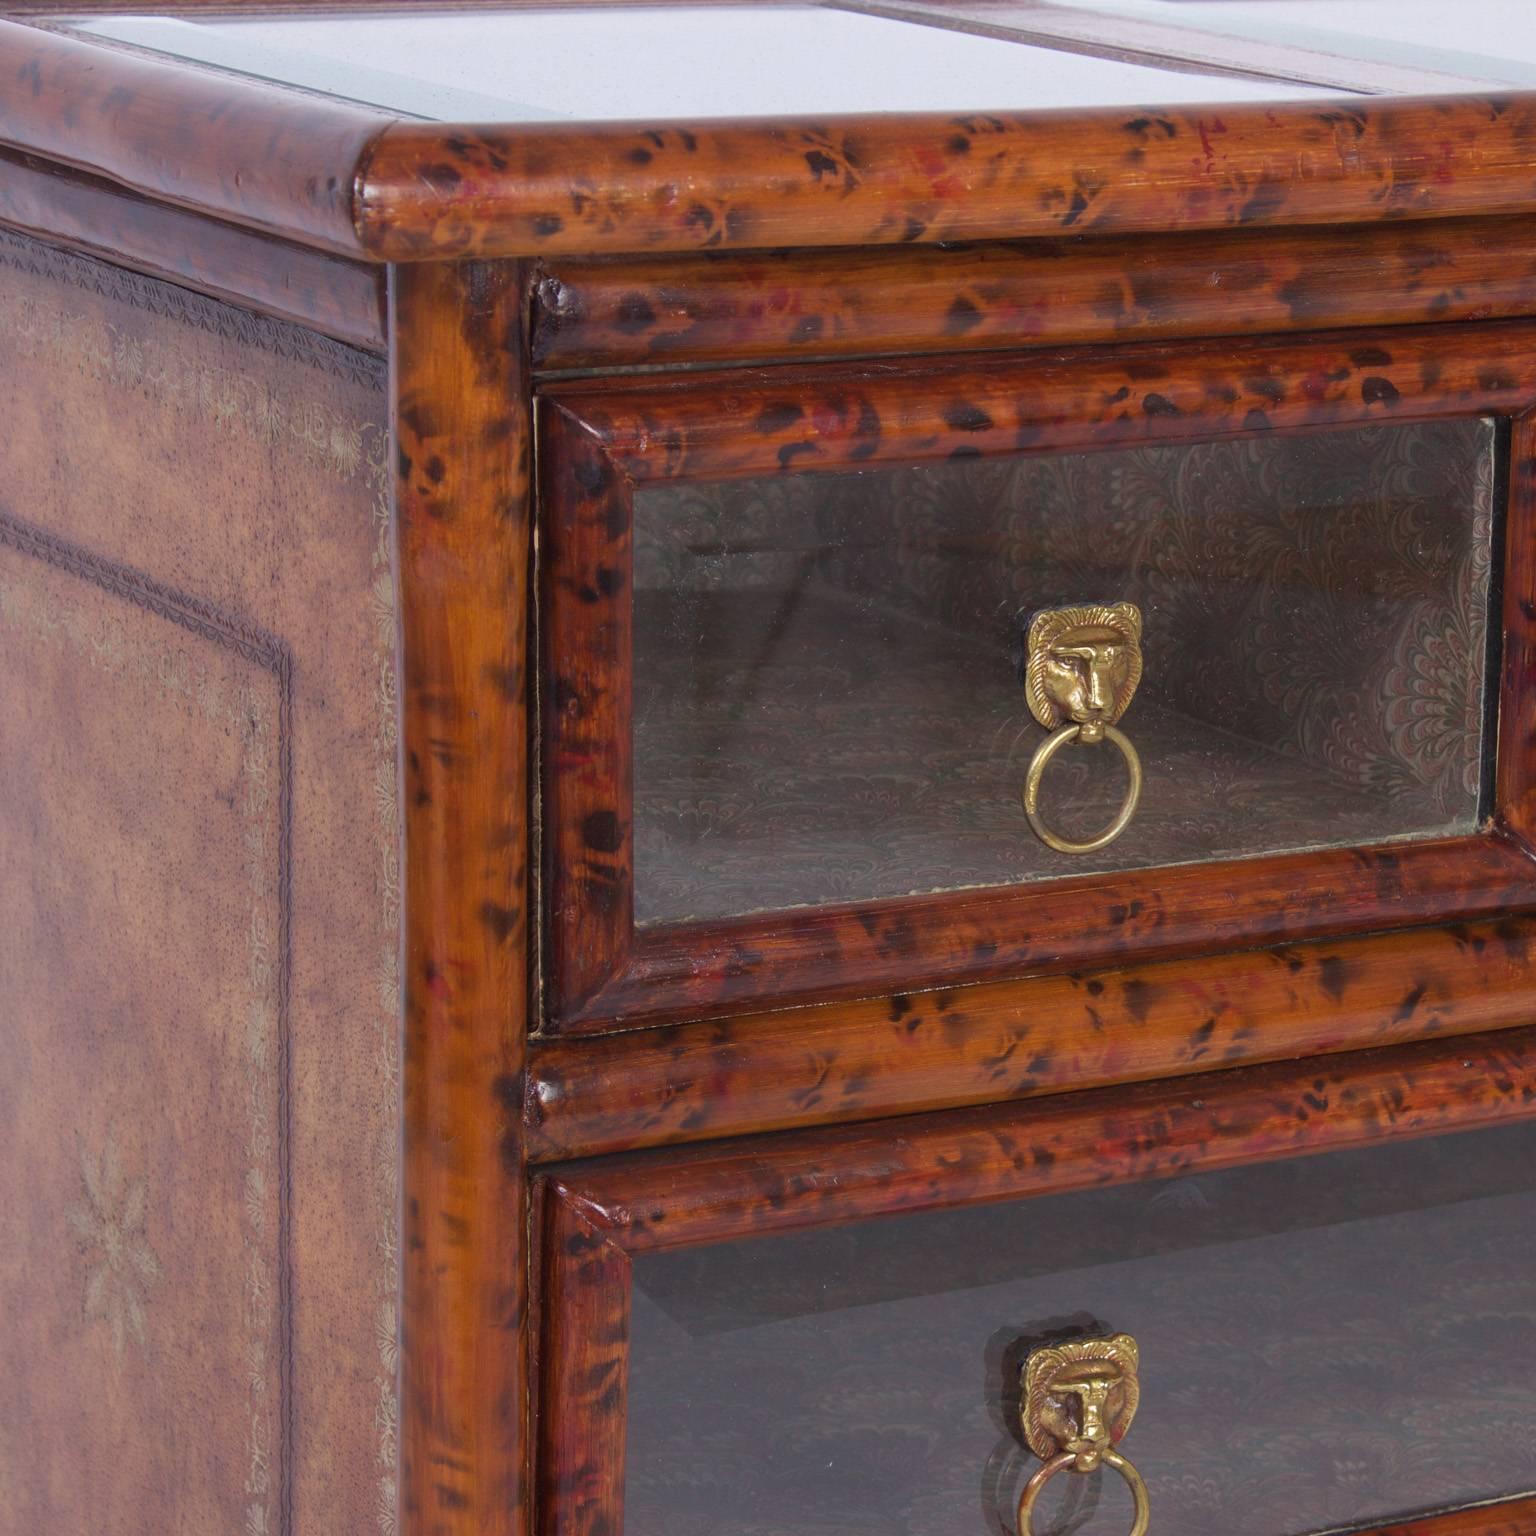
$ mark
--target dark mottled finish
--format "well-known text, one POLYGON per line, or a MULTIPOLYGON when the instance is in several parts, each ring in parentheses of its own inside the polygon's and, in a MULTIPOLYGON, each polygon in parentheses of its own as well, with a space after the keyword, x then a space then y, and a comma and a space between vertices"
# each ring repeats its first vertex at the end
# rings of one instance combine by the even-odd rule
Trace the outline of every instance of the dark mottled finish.
POLYGON ((1525 212, 1536 204, 1536 97, 1514 93, 1500 98, 1465 96, 1435 99, 927 116, 900 115, 679 125, 531 125, 461 129, 403 122, 384 133, 368 166, 358 211, 358 232, 365 246, 387 260, 418 260, 444 256, 559 255, 927 243, 1079 233, 1372 222, 1376 220, 1525 212))
POLYGON ((1430 1520, 1392 1526, 1376 1532, 1362 1533, 1362 1536, 1536 1536, 1536 1498, 1456 1511, 1430 1520))
MULTIPOLYGON (((1197 343, 927 367, 826 367, 813 371, 561 386, 542 416, 546 526, 545 858, 550 887, 544 1028, 571 1031, 1061 969, 1133 956, 1150 957, 1503 912, 1532 904, 1535 871, 1523 843, 1500 835, 1167 868, 849 906, 828 906, 675 927, 634 928, 630 809, 631 518, 634 483, 939 460, 957 453, 1067 450, 1324 425, 1521 411, 1536 394, 1536 327, 1509 322, 1247 343, 1197 343)), ((1517 500, 1507 526, 1519 593, 1533 506, 1517 500)), ((1512 805, 1528 780, 1505 732, 1501 797, 1512 805)), ((1510 669, 1505 708, 1531 687, 1532 669, 1510 669)))
POLYGON ((539 468, 547 583, 541 633, 543 815, 553 834, 544 839, 548 965, 575 998, 589 998, 603 987, 631 945, 634 931, 631 840, 632 752, 630 677, 632 652, 630 502, 627 483, 594 434, 556 409, 541 436, 539 468))
POLYGON ((528 921, 526 655, 531 435, 521 385, 526 376, 523 288, 518 268, 440 265, 399 270, 390 289, 403 668, 402 702, 406 869, 404 1275, 401 1448, 403 1529, 426 1536, 518 1536, 526 1530, 528 1193, 519 1122, 525 1031, 528 921))
POLYGON ((581 1415, 554 1415, 541 1418, 537 1458, 538 1536, 619 1536, 622 1531, 622 1470, 625 1460, 631 1259, 620 1243, 612 1241, 605 1212, 588 1213, 581 1197, 556 1187, 537 1190, 541 1268, 540 1402, 585 1403, 590 1411, 581 1415))
POLYGON ((1359 227, 1042 240, 957 248, 701 255, 641 260, 555 261, 535 288, 533 359, 544 370, 929 352, 1265 332, 1508 317, 1536 311, 1536 244, 1525 219, 1466 220, 1359 227))
POLYGON ((145 199, 103 180, 69 172, 32 157, 0 152, 0 224, 45 235, 52 240, 246 307, 293 321, 355 346, 381 353, 385 350, 384 275, 379 267, 299 246, 145 199))
POLYGON ((1536 208, 1536 98, 1530 94, 1187 108, 772 119, 684 125, 432 125, 120 49, 15 21, 0 21, 0 141, 109 177, 139 191, 312 244, 389 261, 916 244, 1084 233, 1334 224, 1528 212, 1536 208))
POLYGON ((1525 530, 1509 538, 1504 581, 1502 679, 1497 770, 1498 812, 1500 823, 1529 847, 1536 846, 1536 536, 1530 532, 1536 511, 1536 415, 1527 415, 1518 420, 1511 431, 1509 524, 1512 530, 1525 530))
POLYGON ((535 1041, 530 1060, 527 1135, 531 1160, 549 1161, 744 1134, 1028 1098, 1065 1090, 1223 1070, 1238 1066, 1524 1026, 1536 1015, 1536 919, 1509 920, 1236 953, 1108 971, 941 990, 616 1035, 597 1049, 581 1039, 535 1041))
POLYGON ((555 386, 550 396, 602 441, 632 480, 738 477, 1016 452, 1064 453, 1098 447, 1483 413, 1518 414, 1536 397, 1536 324, 1510 321, 1243 341, 1220 340, 927 362, 921 365, 838 363, 811 369, 733 371, 617 383, 571 382, 555 386))
POLYGON ((0 142, 97 174, 157 199, 197 209, 320 248, 355 254, 359 248, 353 221, 354 181, 372 139, 392 118, 387 112, 313 94, 282 90, 243 77, 115 48, 22 23, 0 20, 0 142))
POLYGON ((611 1452, 622 1445, 626 1397, 623 1367, 629 1303, 628 1265, 615 1256, 806 1229, 860 1218, 1030 1197, 1361 1146, 1380 1139, 1467 1130, 1536 1114, 1536 1032, 1528 1028, 1499 1035, 1231 1072, 1183 1088, 1154 1085, 1062 1096, 1022 1111, 1014 1106, 733 1142, 697 1151, 643 1154, 569 1167, 548 1177, 543 1197, 558 1208, 546 1221, 545 1286, 585 1319, 596 1346, 579 1361, 546 1345, 540 1439, 544 1458, 581 1479, 581 1499, 567 1498, 546 1514, 544 1529, 565 1536, 599 1536, 619 1530, 623 1465, 611 1452))

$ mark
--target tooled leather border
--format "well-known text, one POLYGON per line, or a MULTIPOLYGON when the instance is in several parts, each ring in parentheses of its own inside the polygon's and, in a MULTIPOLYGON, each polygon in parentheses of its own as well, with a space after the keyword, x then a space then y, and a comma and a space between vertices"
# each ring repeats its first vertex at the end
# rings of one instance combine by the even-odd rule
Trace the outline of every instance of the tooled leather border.
POLYGON ((291 1118, 292 863, 294 807, 293 670, 291 651, 276 637, 200 599, 181 593, 141 572, 88 551, 25 522, 0 508, 0 544, 92 585, 151 614, 225 648, 274 675, 278 691, 276 746, 278 765, 276 871, 278 913, 276 987, 277 1168, 278 1370, 279 1387, 278 1536, 292 1536, 293 1363, 291 1220, 292 1193, 291 1118))
POLYGON ((384 360, 299 326, 208 298, 158 279, 0 229, 0 265, 69 285, 199 329, 220 339, 262 351, 370 389, 382 389, 387 371, 384 360))

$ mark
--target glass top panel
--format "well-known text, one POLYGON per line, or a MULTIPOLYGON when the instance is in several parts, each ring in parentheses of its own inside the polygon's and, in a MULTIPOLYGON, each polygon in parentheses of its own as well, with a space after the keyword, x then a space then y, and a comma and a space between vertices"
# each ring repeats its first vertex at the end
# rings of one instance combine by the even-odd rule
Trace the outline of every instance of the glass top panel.
POLYGON ((1352 59, 1449 72, 1473 80, 1536 88, 1536 6, 1529 0, 1468 0, 1451 10, 1443 0, 1053 0, 1083 12, 1150 20, 1272 44, 1311 49, 1352 59))
POLYGON ((192 20, 144 14, 77 19, 69 25, 92 35, 429 119, 456 121, 678 120, 831 113, 1008 110, 1280 100, 1338 94, 1322 88, 1158 68, 810 5, 706 5, 397 14, 298 15, 192 20))

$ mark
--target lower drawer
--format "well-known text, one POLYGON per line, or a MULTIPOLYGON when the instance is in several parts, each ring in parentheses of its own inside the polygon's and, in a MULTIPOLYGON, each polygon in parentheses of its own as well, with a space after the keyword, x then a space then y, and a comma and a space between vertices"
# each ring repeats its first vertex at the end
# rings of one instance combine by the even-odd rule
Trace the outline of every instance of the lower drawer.
MULTIPOLYGON (((1536 1120, 1146 1182, 658 1251, 604 1252, 624 1266, 628 1295, 623 1348, 591 1357, 586 1445, 566 1467, 587 1477, 546 1478, 543 1530, 563 1535, 620 1527, 626 1536, 1012 1536, 1028 1481, 1075 1435, 1078 1457, 1061 1456, 1024 1522, 1039 1536, 1123 1536, 1137 1525, 1133 1483, 1144 1479, 1152 1536, 1296 1536, 1405 1527, 1430 1533, 1536 1533, 1536 1485, 1536 1120), (1106 1431, 1131 1465, 1121 1477, 1099 1462, 1084 1406, 1094 1397, 1106 1431), (1442 1523, 1430 1518, 1474 1505, 1505 1505, 1442 1523), (606 1425, 599 1405, 605 1381, 619 1407, 606 1425), (598 1486, 609 1508, 601 1519, 590 1503, 598 1486), (1034 1359, 1034 1405, 1024 1385, 1034 1359)), ((835 1167, 805 1172, 835 1192, 835 1167)), ((665 1182, 648 1217, 664 1226, 665 1182)))
MULTIPOLYGON (((864 1536, 900 1532, 955 1536, 1012 1530, 1023 1481, 1040 1465, 1020 1436, 1021 1375, 1030 1353, 1064 1341, 1129 1333, 1139 1342, 1139 1405, 1122 1449, 1147 1480, 1155 1531, 1191 1536, 1333 1531, 1536 1488, 1536 1124, 1483 1133, 1045 1199, 641 1257, 635 1262, 626 1487, 626 1536, 864 1536)), ((1069 1473, 1043 1489, 1034 1524, 1037 1533, 1120 1534, 1132 1528, 1131 1490, 1122 1478, 1069 1473)))

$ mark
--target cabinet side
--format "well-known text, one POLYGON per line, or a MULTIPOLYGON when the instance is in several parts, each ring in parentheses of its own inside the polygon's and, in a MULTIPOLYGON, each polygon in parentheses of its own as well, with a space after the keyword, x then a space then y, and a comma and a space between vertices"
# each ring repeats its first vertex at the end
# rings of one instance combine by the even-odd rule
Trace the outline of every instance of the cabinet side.
POLYGON ((0 1532, 218 1531, 257 1536, 396 1530, 401 908, 396 651, 386 384, 382 362, 311 333, 19 237, 0 236, 0 1116, 0 1532))

